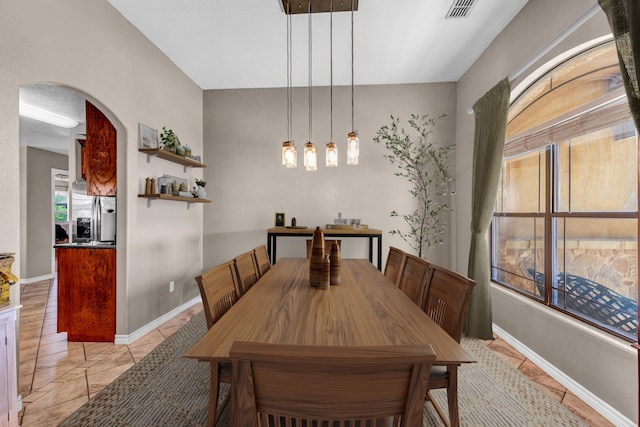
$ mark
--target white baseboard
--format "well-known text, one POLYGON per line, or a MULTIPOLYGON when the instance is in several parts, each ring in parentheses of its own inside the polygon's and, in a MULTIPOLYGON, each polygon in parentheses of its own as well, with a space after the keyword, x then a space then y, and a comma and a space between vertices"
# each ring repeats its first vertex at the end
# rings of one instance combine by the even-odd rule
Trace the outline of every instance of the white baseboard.
POLYGON ((54 278, 54 274, 50 274, 46 275, 29 278, 20 278, 18 283, 21 284, 27 284, 34 283, 46 280, 50 280, 54 278))
POLYGON ((120 335, 116 334, 114 343, 118 345, 128 345, 150 332, 183 311, 202 301, 200 296, 198 296, 165 314, 130 334, 126 335, 120 335))
POLYGON ((637 425, 614 408, 550 363, 523 344, 507 332, 495 324, 493 324, 493 329, 496 335, 497 335, 557 381, 612 423, 619 427, 633 427, 637 425))

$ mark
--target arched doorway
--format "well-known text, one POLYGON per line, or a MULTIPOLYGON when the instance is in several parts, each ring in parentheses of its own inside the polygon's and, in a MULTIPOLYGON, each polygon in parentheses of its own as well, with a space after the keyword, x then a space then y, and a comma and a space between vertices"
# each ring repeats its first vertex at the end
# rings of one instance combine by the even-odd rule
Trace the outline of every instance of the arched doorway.
MULTIPOLYGON (((51 195, 50 174, 46 181, 37 178, 38 173, 45 169, 49 175, 52 169, 67 169, 69 178, 69 220, 73 225, 72 184, 81 180, 81 147, 78 141, 86 138, 86 113, 85 102, 89 102, 99 110, 113 126, 116 132, 117 186, 121 191, 114 196, 114 204, 122 209, 115 209, 116 226, 115 233, 118 237, 115 275, 116 287, 124 282, 124 240, 126 225, 124 188, 126 188, 126 130, 115 114, 93 97, 79 89, 52 83, 36 83, 20 86, 20 148, 21 166, 20 181, 21 193, 26 195, 23 199, 21 209, 21 260, 21 283, 27 285, 32 282, 55 276, 55 264, 50 261, 56 256, 51 243, 55 240, 53 212, 54 199, 51 195), (23 108, 35 107, 76 122, 64 126, 47 123, 40 119, 34 119, 23 114, 23 108)), ((126 301, 124 289, 115 289, 120 301, 126 301)), ((74 228, 70 227, 69 238, 73 241, 74 228)), ((117 313, 123 312, 114 301, 117 313)))

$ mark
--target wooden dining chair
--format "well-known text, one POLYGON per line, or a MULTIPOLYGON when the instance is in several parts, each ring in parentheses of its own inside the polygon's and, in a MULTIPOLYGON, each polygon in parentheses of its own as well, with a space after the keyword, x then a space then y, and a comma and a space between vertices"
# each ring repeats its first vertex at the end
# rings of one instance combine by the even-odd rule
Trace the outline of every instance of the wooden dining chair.
POLYGON ((241 298, 255 283, 259 278, 258 268, 253 250, 251 250, 240 255, 234 258, 234 264, 239 283, 239 287, 241 291, 240 296, 241 298))
POLYGON ((406 260, 399 279, 399 289, 401 290, 419 306, 421 307, 424 295, 425 288, 428 271, 430 264, 426 261, 416 256, 410 254, 406 254, 406 260))
MULTIPOLYGON (((423 311, 450 335, 455 340, 460 344, 465 318, 468 310, 475 281, 443 267, 431 265, 428 272, 425 295, 422 307, 423 311)), ((429 380, 429 390, 426 395, 427 399, 432 403, 441 419, 447 426, 459 424, 457 389, 457 365, 446 366, 432 366, 429 380), (446 388, 449 412, 448 421, 444 412, 436 402, 430 390, 446 388)))
MULTIPOLYGON (((341 240, 335 240, 325 239, 325 253, 329 253, 333 243, 337 242, 339 247, 341 248, 341 240)), ((307 238, 306 243, 306 258, 310 258, 312 250, 312 240, 307 238)))
POLYGON ((271 267, 270 260, 266 245, 262 245, 257 247, 253 250, 258 272, 258 278, 265 274, 271 267))
POLYGON ((431 345, 403 345, 376 347, 360 347, 304 346, 243 342, 235 341, 229 352, 233 363, 232 408, 232 426, 237 427, 266 427, 272 425, 330 425, 342 421, 339 425, 372 425, 386 425, 387 421, 394 420, 394 426, 407 427, 422 426, 424 398, 427 388, 428 372, 435 358, 431 345))
MULTIPOLYGON (((230 261, 213 268, 200 275, 195 278, 199 288, 203 303, 207 326, 209 330, 233 305, 238 300, 239 288, 233 263, 230 261)), ((217 410, 217 405, 220 383, 224 383, 231 384, 231 363, 219 363, 217 371, 211 371, 211 386, 216 388, 210 392, 210 405, 213 401, 216 407, 209 409, 215 410, 216 416, 216 423, 220 412, 222 412, 217 410)), ((225 398, 220 408, 224 408, 230 397, 230 392, 225 398)))
POLYGON ((385 267, 384 274, 390 280, 397 286, 399 285, 407 254, 403 251, 397 248, 393 247, 389 247, 389 252, 387 258, 385 267))

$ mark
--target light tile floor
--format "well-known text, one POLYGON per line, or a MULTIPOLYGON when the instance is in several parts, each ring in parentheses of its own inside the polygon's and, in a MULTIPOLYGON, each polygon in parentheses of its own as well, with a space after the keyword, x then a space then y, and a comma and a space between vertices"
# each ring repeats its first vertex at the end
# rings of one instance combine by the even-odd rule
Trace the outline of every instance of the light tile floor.
MULTIPOLYGON (((202 304, 194 305, 130 345, 116 345, 112 343, 97 343, 67 342, 66 333, 56 333, 57 307, 57 285, 55 279, 21 286, 21 296, 19 360, 19 391, 22 396, 23 409, 20 414, 20 422, 22 427, 41 427, 56 426, 73 412, 135 363, 141 359, 202 309, 202 304)), ((593 426, 613 426, 608 421, 498 337, 495 341, 487 341, 488 346, 527 376, 555 399, 593 426)))

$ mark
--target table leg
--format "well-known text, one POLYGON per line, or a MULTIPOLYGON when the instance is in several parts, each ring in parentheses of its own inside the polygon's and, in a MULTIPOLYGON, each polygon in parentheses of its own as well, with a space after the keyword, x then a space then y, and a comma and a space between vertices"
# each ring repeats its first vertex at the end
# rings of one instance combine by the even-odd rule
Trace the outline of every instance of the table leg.
POLYGON ((268 234, 267 245, 267 250, 271 265, 274 265, 272 254, 272 235, 270 234, 268 234))
POLYGON ((277 236, 273 235, 272 238, 272 248, 271 246, 272 252, 271 256, 272 258, 272 265, 275 265, 276 261, 277 251, 277 236))
POLYGON ((369 260, 372 264, 373 262, 373 237, 370 237, 368 238, 369 242, 369 260))
POLYGON ((449 412, 449 420, 451 427, 458 427, 459 425, 458 399, 457 392, 457 373, 458 365, 451 365, 448 367, 449 381, 449 386, 447 389, 447 393, 449 412))
POLYGON ((215 427, 217 420, 217 407, 219 391, 219 365, 217 361, 210 363, 210 389, 208 407, 207 423, 206 424, 207 427, 215 427))
POLYGON ((382 236, 380 235, 381 236, 377 236, 378 248, 378 254, 377 258, 378 270, 382 272, 382 265, 381 261, 382 257, 382 236))

